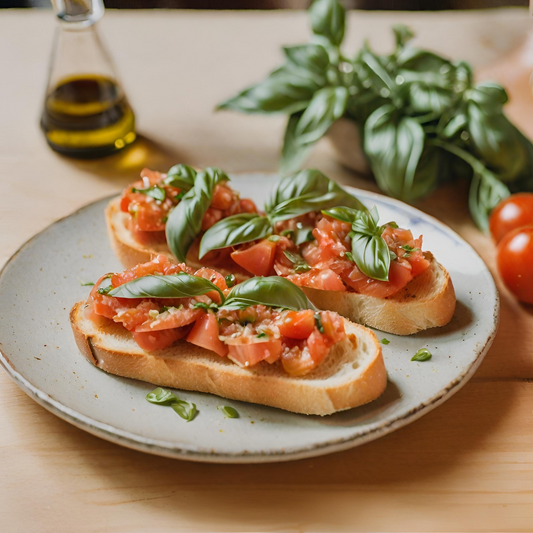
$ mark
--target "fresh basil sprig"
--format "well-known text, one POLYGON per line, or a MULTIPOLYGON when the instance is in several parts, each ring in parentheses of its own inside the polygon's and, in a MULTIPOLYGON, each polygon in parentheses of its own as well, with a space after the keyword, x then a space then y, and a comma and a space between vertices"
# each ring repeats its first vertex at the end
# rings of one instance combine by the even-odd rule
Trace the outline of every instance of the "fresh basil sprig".
POLYGON ((177 188, 185 192, 189 191, 194 185, 194 183, 197 173, 195 169, 185 164, 177 164, 170 168, 164 181, 166 185, 169 185, 177 188))
POLYGON ((157 185, 154 185, 147 188, 143 189, 132 188, 130 192, 143 194, 147 196, 151 197, 160 202, 164 201, 166 197, 166 190, 161 187, 157 185))
MULTIPOLYGON (((265 205, 266 217, 258 214, 239 214, 228 217, 220 221, 207 230, 201 240, 199 257, 201 258, 210 251, 237 245, 268 237, 273 234, 276 223, 315 211, 341 205, 364 211, 366 207, 356 198, 348 193, 336 183, 317 170, 307 169, 279 180, 265 205)), ((300 227, 294 236, 294 242, 298 245, 309 239, 311 228, 300 227)))
POLYGON ((311 268, 307 262, 303 258, 301 255, 293 253, 288 250, 284 250, 284 254, 287 259, 293 263, 294 267, 294 271, 297 273, 303 273, 309 271, 311 268))
POLYGON ((166 237, 169 248, 175 257, 181 262, 185 262, 187 253, 191 245, 201 231, 202 219, 210 205, 215 186, 230 179, 222 170, 215 168, 208 168, 196 174, 193 187, 185 194, 178 205, 171 211, 166 224, 166 237))
POLYGON ((245 309, 254 305, 264 305, 270 307, 294 310, 315 309, 313 305, 308 299, 303 291, 297 286, 288 280, 278 276, 273 276, 269 277, 255 277, 245 281, 235 286, 230 292, 221 308, 229 310, 238 310, 245 309))
POLYGON ((140 298, 188 298, 203 295, 213 291, 218 292, 223 302, 224 297, 223 293, 217 286, 207 279, 198 276, 194 276, 184 272, 167 275, 149 275, 137 278, 121 285, 111 290, 108 294, 113 297, 133 299, 140 298))
POLYGON ((350 234, 352 238, 352 249, 348 257, 353 260, 361 272, 373 279, 384 281, 388 281, 391 257, 390 251, 382 235, 385 226, 378 226, 379 216, 375 207, 369 212, 358 211, 348 208, 339 207, 323 211, 324 214, 341 221, 351 223, 352 225, 352 230, 350 234))
POLYGON ((340 50, 345 32, 345 10, 339 0, 314 0, 309 9, 313 37, 311 43, 283 48, 287 62, 264 80, 218 107, 248 113, 285 113, 287 117, 280 168, 285 175, 303 167, 313 147, 335 121, 342 117, 353 121, 360 131, 362 149, 369 161, 378 185, 385 193, 409 202, 422 198, 451 177, 463 175, 472 181, 469 205, 473 219, 482 230, 488 228, 488 217, 497 200, 513 192, 533 190, 533 144, 508 120, 503 109, 508 99, 504 88, 492 82, 474 83, 471 66, 463 61, 452 61, 435 53, 408 45, 414 33, 403 25, 393 26, 396 44, 391 54, 376 54, 367 43, 350 58, 340 50))

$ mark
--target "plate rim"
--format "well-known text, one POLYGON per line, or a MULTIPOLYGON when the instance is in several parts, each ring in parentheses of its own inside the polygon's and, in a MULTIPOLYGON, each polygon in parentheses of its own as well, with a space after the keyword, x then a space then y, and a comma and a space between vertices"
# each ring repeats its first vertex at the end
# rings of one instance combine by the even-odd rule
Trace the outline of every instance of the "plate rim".
MULTIPOLYGON (((3 351, 0 342, 0 364, 15 384, 37 403, 63 420, 87 432, 103 439, 128 448, 161 456, 198 462, 238 464, 281 462, 304 459, 347 450, 372 441, 408 425, 442 404, 461 389, 470 379, 479 367, 495 338, 499 326, 500 296, 492 274, 476 250, 454 230, 433 216, 399 200, 371 191, 342 185, 356 194, 360 193, 385 203, 391 203, 405 211, 406 205, 424 219, 428 219, 441 230, 465 244, 479 257, 489 274, 494 292, 493 322, 484 346, 478 350, 477 356, 466 370, 428 400, 401 417, 357 435, 317 444, 313 444, 288 451, 275 451, 271 453, 254 453, 238 452, 234 453, 209 451, 205 449, 185 447, 172 442, 144 437, 109 425, 82 414, 58 401, 32 384, 13 367, 8 357, 3 351)), ((53 222, 31 237, 20 246, 5 263, 0 270, 0 280, 8 267, 25 248, 54 226, 96 204, 114 198, 118 194, 112 194, 95 200, 81 207, 53 222)), ((240 175, 264 175, 270 173, 252 172, 240 173, 240 175)))

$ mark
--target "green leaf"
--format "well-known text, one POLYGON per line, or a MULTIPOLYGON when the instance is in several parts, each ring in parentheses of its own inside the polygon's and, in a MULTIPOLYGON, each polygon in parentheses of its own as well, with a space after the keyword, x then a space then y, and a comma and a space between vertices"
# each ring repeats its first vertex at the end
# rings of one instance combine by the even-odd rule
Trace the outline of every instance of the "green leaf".
POLYGON ((485 113, 491 114, 495 113, 499 114, 502 110, 502 106, 508 101, 508 97, 504 88, 500 85, 496 83, 487 81, 476 84, 478 85, 468 93, 468 98, 471 102, 475 102, 485 113))
POLYGON ((385 105, 374 111, 365 124, 365 133, 364 146, 365 152, 369 159, 377 182, 380 189, 392 196, 405 200, 413 199, 413 192, 417 167, 424 148, 425 134, 423 128, 414 118, 406 116, 400 116, 393 105, 385 105))
POLYGON ((185 262, 188 249, 201 232, 202 219, 210 205, 214 189, 217 184, 229 180, 228 176, 218 168, 207 168, 197 174, 194 183, 194 187, 185 194, 179 204, 171 211, 166 224, 166 237, 169 248, 175 257, 181 262, 185 262))
POLYGON ((431 52, 413 47, 405 47, 399 55, 396 62, 397 69, 397 74, 403 78, 404 83, 418 82, 422 82, 435 86, 452 88, 451 85, 455 78, 455 68, 451 61, 431 52))
POLYGON ((218 292, 224 302, 224 296, 221 290, 214 284, 210 281, 201 277, 188 274, 184 272, 168 275, 149 275, 137 278, 111 290, 110 296, 121 298, 188 298, 203 295, 214 290, 218 292))
POLYGON ((413 82, 408 85, 409 104, 414 113, 429 113, 442 114, 446 109, 450 107, 455 98, 455 93, 448 88, 424 82, 413 82))
POLYGON ((390 341, 388 339, 384 338, 382 339, 381 339, 380 343, 384 345, 389 345, 390 343, 390 341))
POLYGON ((218 106, 218 109, 226 109, 249 113, 284 113, 291 114, 305 109, 316 91, 324 85, 326 81, 325 77, 315 75, 304 68, 299 68, 292 65, 288 65, 274 71, 263 81, 246 89, 236 96, 227 100, 218 106))
POLYGON ((385 241, 382 237, 382 228, 377 226, 378 220, 377 210, 374 208, 370 213, 360 212, 357 218, 352 225, 352 252, 353 259, 359 270, 369 277, 376 280, 385 281, 389 281, 390 257, 389 249, 385 241))
POLYGON ((284 46, 283 50, 289 62, 296 67, 300 67, 316 74, 316 75, 324 77, 324 84, 326 81, 326 77, 327 69, 330 64, 329 56, 325 48, 319 44, 303 44, 305 45, 284 46))
POLYGON ((288 250, 284 250, 283 252, 286 258, 294 264, 294 271, 297 273, 301 273, 309 271, 311 268, 301 255, 291 252, 288 250))
POLYGON ((315 324, 319 332, 323 334, 324 333, 324 329, 322 321, 322 318, 319 312, 318 312, 314 314, 315 324))
POLYGON ((335 219, 352 224, 359 216, 361 212, 360 210, 353 209, 345 207, 336 207, 326 210, 322 210, 322 213, 335 219))
POLYGON ((365 206, 356 198, 345 191, 335 182, 327 177, 319 171, 314 169, 307 169, 281 179, 277 184, 266 203, 265 208, 270 219, 276 222, 286 220, 307 213, 337 206, 346 206, 361 210, 366 210, 365 206))
POLYGON ((131 188, 131 192, 136 193, 140 193, 153 198, 158 201, 164 201, 166 197, 166 190, 161 187, 157 185, 154 185, 144 189, 131 188))
MULTIPOLYGON (((230 406, 222 406, 224 407, 220 407, 220 409, 225 416, 232 419, 239 418, 239 414, 237 410, 234 408, 230 406)), ((219 409, 219 407, 216 408, 219 409)))
POLYGON ((521 172, 527 161, 527 152, 520 139, 521 135, 515 126, 498 110, 492 112, 487 104, 481 105, 472 99, 467 106, 468 132, 475 151, 485 162, 502 180, 507 181, 514 179, 521 172))
POLYGON ((428 349, 426 348, 420 348, 416 353, 411 359, 411 361, 417 361, 421 362, 426 361, 431 359, 432 355, 428 349))
POLYGON ((270 222, 267 217, 261 216, 254 213, 241 213, 222 219, 205 232, 200 244, 199 258, 204 257, 209 251, 234 246, 245 243, 264 238, 272 234, 273 230, 270 222))
POLYGON ((291 114, 288 120, 285 132, 281 159, 280 164, 280 170, 282 174, 287 174, 296 171, 302 167, 309 156, 315 143, 309 143, 305 144, 300 142, 295 132, 296 131, 296 127, 301 116, 301 113, 291 114))
POLYGON ((345 10, 341 3, 337 0, 314 0, 309 9, 312 30, 314 34, 324 37, 333 45, 339 46, 343 40, 345 29, 345 10))
POLYGON ((237 282, 236 278, 234 274, 230 274, 226 276, 225 275, 225 279, 227 287, 229 288, 233 287, 236 283, 237 282))
POLYGON ((396 45, 398 49, 405 47, 408 41, 412 39, 414 35, 413 31, 408 27, 402 24, 397 24, 392 27, 395 37, 396 41, 396 45))
POLYGON ((198 411, 197 412, 196 404, 188 402, 183 400, 179 400, 179 401, 171 404, 172 409, 177 413, 180 417, 188 422, 192 421, 195 417, 198 411))
POLYGON ((194 186, 194 181, 196 177, 197 173, 195 169, 185 164, 177 164, 170 168, 164 181, 168 185, 175 187, 186 192, 194 186))
POLYGON ((146 399, 151 403, 161 405, 169 405, 180 400, 175 394, 170 391, 163 388, 158 387, 146 395, 146 399))
POLYGON ((305 226, 298 221, 295 228, 292 233, 292 239, 296 246, 299 246, 304 243, 314 240, 313 231, 314 227, 310 226, 305 226))
POLYGON ((295 131, 296 141, 300 144, 306 145, 318 141, 327 131, 333 122, 343 116, 346 108, 348 96, 348 91, 346 87, 326 87, 317 91, 297 123, 295 131))
POLYGON ((78 280, 81 286, 94 286, 94 282, 86 282, 82 281, 78 276, 78 280))
POLYGON ((460 112, 454 115, 444 127, 440 133, 440 137, 446 139, 450 139, 456 136, 465 130, 468 123, 468 119, 466 113, 460 112))
POLYGON ((493 208, 502 200, 510 195, 509 190, 506 185, 499 181, 495 175, 487 169, 483 169, 480 173, 475 170, 470 187, 469 198, 469 206, 472 217, 477 226, 483 231, 488 231, 488 218, 493 208))
POLYGON ((269 277, 254 277, 239 284, 232 288, 224 304, 221 308, 231 310, 240 310, 255 305, 264 305, 270 307, 295 310, 314 309, 313 305, 307 298, 303 291, 287 279, 276 276, 269 277))

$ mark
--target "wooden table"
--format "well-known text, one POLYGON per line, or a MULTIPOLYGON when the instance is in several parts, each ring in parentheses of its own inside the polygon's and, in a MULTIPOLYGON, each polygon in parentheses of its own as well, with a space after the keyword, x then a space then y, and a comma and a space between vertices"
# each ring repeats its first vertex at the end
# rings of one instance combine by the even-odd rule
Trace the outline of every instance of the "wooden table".
MULTIPOLYGON (((314 531, 533 531, 533 320, 531 309, 521 306, 502 289, 501 327, 496 341, 475 377, 453 399, 413 424, 389 436, 350 451, 315 459, 270 465, 231 466, 190 463, 151 456, 121 448, 76 429, 35 404, 0 371, 0 530, 7 533, 21 532, 314 531)), ((136 112, 141 140, 127 153, 96 162, 78 162, 59 157, 48 149, 37 126, 55 23, 51 11, 4 11, 0 12, 0 172, 0 264, 27 239, 53 221, 98 198, 119 190, 145 165, 164 170, 178 160, 199 166, 217 165, 229 171, 276 170, 284 119, 211 112, 216 103, 262 76, 280 62, 279 45, 307 40, 307 17, 301 12, 224 13, 208 12, 108 12, 101 24, 136 112)), ((381 50, 393 44, 389 29, 394 22, 407 22, 417 31, 421 44, 482 66, 493 63, 523 39, 530 25, 525 10, 422 14, 350 13, 347 49, 354 50, 366 35, 381 50)), ((494 246, 472 226, 464 202, 456 201, 465 191, 449 188, 427 200, 419 207, 439 217, 468 238, 494 271, 494 246)), ((342 182, 373 189, 371 182, 360 180, 338 167, 323 143, 309 162, 342 182)))

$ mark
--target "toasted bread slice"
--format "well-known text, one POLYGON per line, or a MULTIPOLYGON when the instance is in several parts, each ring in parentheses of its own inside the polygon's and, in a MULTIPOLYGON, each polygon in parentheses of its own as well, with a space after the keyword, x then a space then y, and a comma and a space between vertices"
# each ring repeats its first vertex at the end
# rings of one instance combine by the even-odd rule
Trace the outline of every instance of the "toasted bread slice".
MULTIPOLYGON (((172 262, 176 260, 170 251, 166 243, 147 245, 138 243, 132 236, 129 226, 129 219, 130 215, 121 211, 120 206, 120 198, 114 198, 108 205, 105 212, 107 227, 110 240, 113 249, 118 258, 125 268, 132 268, 138 264, 148 262, 156 255, 161 254, 167 256, 172 262)), ((187 256, 187 264, 193 268, 199 269, 204 266, 212 266, 220 273, 225 276, 232 274, 240 281, 250 278, 250 274, 235 264, 230 269, 221 267, 220 265, 208 265, 201 263, 198 257, 198 242, 194 242, 187 256)))
POLYGON ((390 297, 384 298, 378 298, 353 292, 325 291, 306 287, 302 287, 307 296, 318 308, 334 311, 352 321, 386 332, 398 335, 410 335, 429 328, 446 325, 451 319, 455 311, 456 299, 453 285, 448 272, 431 256, 431 265, 426 271, 415 278, 399 292, 390 297))
POLYGON ((345 321, 347 338, 333 347, 327 357, 318 368, 305 377, 292 377, 286 374, 279 362, 272 364, 262 362, 250 369, 243 369, 226 358, 181 340, 167 349, 147 353, 137 345, 129 332, 120 325, 108 320, 101 326, 86 318, 83 312, 85 302, 80 302, 71 309, 70 318, 76 342, 83 355, 96 366, 112 374, 145 381, 156 385, 215 394, 227 398, 271 406, 298 413, 313 415, 327 415, 365 404, 379 397, 385 389, 387 378, 380 344, 372 331, 362 326, 345 321))

